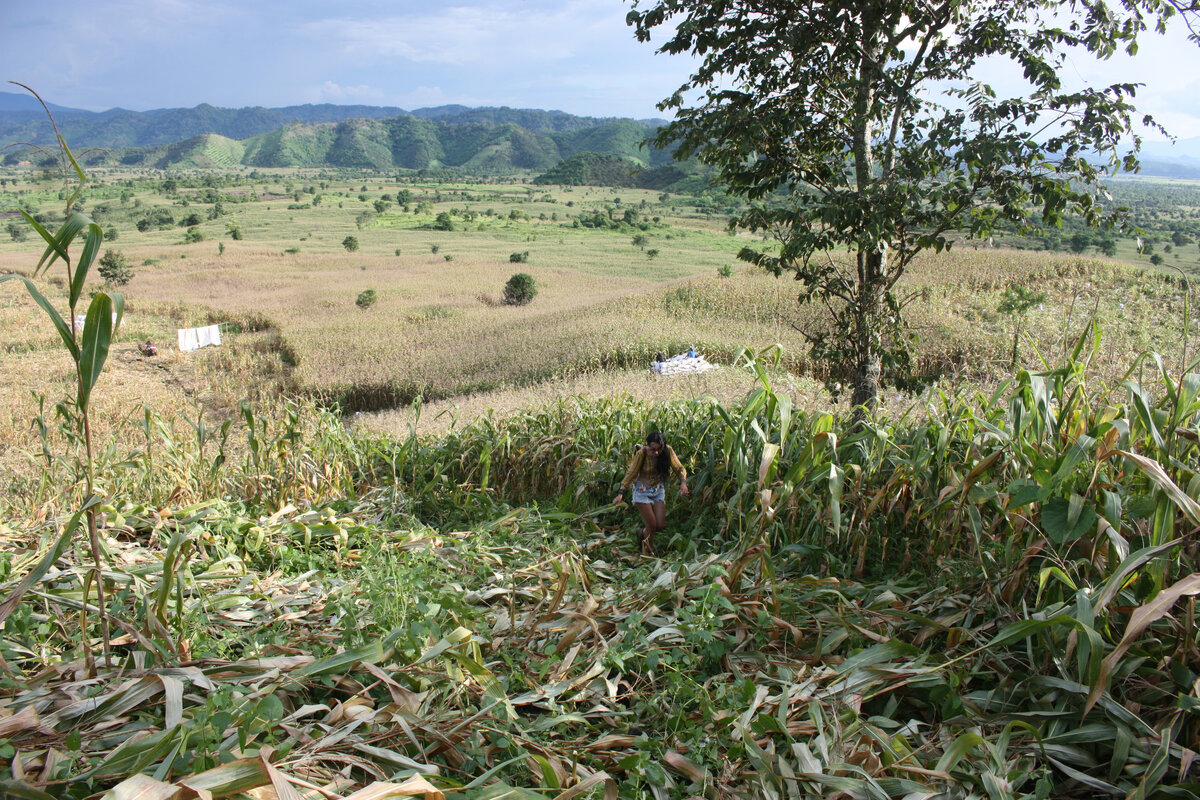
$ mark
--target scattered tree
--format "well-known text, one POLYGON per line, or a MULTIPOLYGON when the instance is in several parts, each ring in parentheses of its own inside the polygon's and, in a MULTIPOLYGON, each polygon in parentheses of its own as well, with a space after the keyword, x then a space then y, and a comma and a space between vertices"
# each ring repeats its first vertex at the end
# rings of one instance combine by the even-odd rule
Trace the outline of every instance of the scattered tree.
POLYGON ((438 213, 432 226, 432 229, 444 231, 454 231, 454 224, 451 216, 447 211, 438 213))
POLYGON ((356 252, 359 248, 359 241, 354 235, 348 235, 343 239, 342 244, 346 251, 351 253, 356 252))
POLYGON ((530 251, 524 251, 522 252, 517 252, 511 253, 509 259, 510 263, 525 263, 529 261, 530 251))
POLYGON ((509 278, 504 287, 503 294, 503 303, 511 305, 522 305, 530 303, 536 296, 538 291, 534 278, 526 273, 516 273, 509 278))
POLYGON ((646 250, 645 253, 648 259, 652 260, 658 256, 660 251, 655 248, 651 248, 653 249, 646 250))
POLYGON ((188 244, 201 242, 205 239, 203 232, 198 227, 192 226, 194 227, 189 227, 184 236, 184 243, 188 244))
POLYGON ((372 289, 366 289, 359 294, 355 302, 359 308, 365 310, 375 303, 377 299, 377 292, 372 289))
POLYGON ((647 236, 643 234, 637 234, 632 237, 632 244, 640 249, 644 250, 648 240, 647 236))
POLYGON ((7 231, 13 242, 21 242, 25 240, 27 236, 27 230, 22 226, 14 222, 9 222, 7 225, 7 231))
POLYGON ((1013 341, 1011 355, 1011 367, 1015 368, 1019 357, 1019 337, 1023 331, 1026 313, 1034 306, 1043 302, 1046 296, 1044 292, 1035 292, 1022 286, 1012 286, 1003 293, 998 309, 999 312, 1013 317, 1013 341))
POLYGON ((99 260, 98 272, 108 286, 123 286, 129 283, 134 274, 126 258, 121 252, 107 248, 104 254, 99 260))
POLYGON ((733 224, 772 236, 776 245, 763 251, 744 247, 739 257, 777 274, 793 273, 804 285, 801 301, 824 303, 834 324, 808 334, 816 359, 842 365, 853 386, 852 404, 872 411, 883 380, 901 381, 909 373, 909 341, 894 288, 913 258, 922 251, 947 249, 954 231, 986 239, 1002 220, 1024 232, 1058 224, 1070 212, 1095 225, 1105 219, 1098 197, 1106 174, 1137 167, 1132 83, 1077 89, 1063 84, 1068 52, 1106 58, 1121 49, 1134 53, 1140 35, 1180 12, 1196 32, 1200 10, 1185 0, 940 0, 929 2, 818 0, 714 3, 703 0, 635 0, 627 19, 640 41, 648 42, 660 26, 669 32, 658 53, 694 55, 700 64, 682 87, 658 105, 675 116, 655 137, 656 145, 713 166, 729 191, 751 203, 733 224), (1007 61, 1017 65, 1026 87, 1013 95, 1001 95, 981 80, 978 73, 1007 61), (1135 151, 1123 152, 1130 138, 1135 151))

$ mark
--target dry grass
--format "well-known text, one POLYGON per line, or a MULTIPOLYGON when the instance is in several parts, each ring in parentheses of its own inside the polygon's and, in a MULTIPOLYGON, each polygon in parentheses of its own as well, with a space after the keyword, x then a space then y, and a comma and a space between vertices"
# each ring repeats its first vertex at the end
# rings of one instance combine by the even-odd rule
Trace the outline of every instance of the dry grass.
MULTIPOLYGON (((404 214, 398 205, 360 226, 356 221, 372 200, 398 188, 376 179, 348 179, 326 186, 320 206, 292 210, 290 184, 312 183, 316 176, 283 172, 247 186, 268 199, 229 205, 229 216, 200 224, 208 240, 183 246, 181 229, 139 233, 124 222, 115 248, 126 254, 137 275, 127 287, 127 320, 96 401, 99 427, 114 432, 126 414, 144 404, 162 410, 230 417, 240 402, 298 390, 339 401, 348 411, 390 409, 419 395, 428 400, 421 429, 439 419, 470 419, 490 407, 502 412, 555 396, 625 393, 652 403, 696 393, 729 399, 745 390, 728 369, 702 385, 647 386, 640 370, 656 352, 678 352, 690 344, 727 367, 743 346, 783 345, 783 369, 794 375, 823 375, 830 365, 810 363, 804 335, 826 325, 820 308, 795 304, 799 286, 740 266, 729 279, 715 274, 750 237, 725 235, 720 222, 678 199, 632 190, 546 190, 518 185, 410 185, 416 201, 432 203, 426 214, 404 214), (660 255, 652 260, 623 232, 570 227, 569 217, 599 208, 636 208, 642 219, 661 218, 646 234, 660 255), (174 352, 175 328, 228 320, 256 333, 229 334, 220 350, 186 355, 174 352), (497 303, 504 281, 518 270, 535 276, 540 295, 529 306, 509 307, 497 303), (149 338, 161 345, 157 359, 141 359, 132 343, 149 338), (457 231, 425 229, 441 211, 453 211, 457 231), (377 290, 379 301, 364 312, 353 301, 366 288, 377 290), (246 238, 236 242, 224 234, 229 220, 239 223, 246 238), (360 250, 349 254, 340 243, 349 234, 360 240, 360 250), (528 263, 509 263, 510 253, 527 251, 528 263)), ((923 374, 991 383, 1008 373, 1013 320, 996 312, 1003 289, 1020 284, 1048 292, 1044 305, 1029 312, 1023 357, 1036 365, 1035 347, 1053 361, 1072 343, 1093 313, 1104 325, 1103 349, 1095 366, 1110 380, 1144 348, 1177 355, 1182 351, 1182 291, 1172 282, 1107 262, 1053 254, 958 247, 915 263, 901 288, 914 297, 906 312, 919 338, 916 363, 923 374)), ((11 464, 37 448, 28 423, 38 409, 31 393, 42 392, 53 402, 68 394, 71 377, 51 326, 23 294, 10 284, 0 288, 0 461, 11 464)), ((181 209, 142 184, 121 213, 131 220, 151 207, 169 207, 176 216, 207 208, 198 202, 181 209)), ((30 270, 40 250, 33 238, 23 243, 0 241, 0 271, 30 270)), ((407 430, 407 412, 371 416, 372 429, 407 430)), ((3 202, 55 204, 46 187, 3 202)), ((833 402, 808 393, 805 404, 833 402)))

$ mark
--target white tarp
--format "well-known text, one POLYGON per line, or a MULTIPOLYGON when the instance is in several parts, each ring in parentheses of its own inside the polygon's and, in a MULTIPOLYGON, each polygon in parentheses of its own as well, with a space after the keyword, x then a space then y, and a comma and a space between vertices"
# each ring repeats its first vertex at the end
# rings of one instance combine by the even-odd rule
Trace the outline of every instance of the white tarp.
POLYGON ((180 351, 192 351, 207 346, 219 346, 221 342, 219 325, 214 324, 204 327, 178 330, 178 346, 180 351))
POLYGON ((666 376, 671 376, 691 374, 697 374, 717 369, 719 365, 708 362, 703 356, 699 355, 689 357, 687 354, 681 354, 661 362, 653 362, 652 367, 653 372, 666 376))
MULTIPOLYGON (((74 320, 76 330, 81 332, 85 326, 86 320, 86 315, 77 315, 74 320)), ((117 316, 116 312, 112 312, 112 323, 115 327, 117 323, 117 316)))

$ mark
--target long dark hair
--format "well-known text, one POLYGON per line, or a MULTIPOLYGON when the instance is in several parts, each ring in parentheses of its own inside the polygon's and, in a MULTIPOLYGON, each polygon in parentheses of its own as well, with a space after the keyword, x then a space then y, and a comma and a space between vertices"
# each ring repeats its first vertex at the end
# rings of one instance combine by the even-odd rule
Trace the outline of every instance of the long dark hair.
POLYGON ((666 443, 663 434, 657 431, 653 431, 646 436, 646 444, 659 444, 663 446, 655 460, 655 472, 664 478, 668 477, 671 465, 666 443))

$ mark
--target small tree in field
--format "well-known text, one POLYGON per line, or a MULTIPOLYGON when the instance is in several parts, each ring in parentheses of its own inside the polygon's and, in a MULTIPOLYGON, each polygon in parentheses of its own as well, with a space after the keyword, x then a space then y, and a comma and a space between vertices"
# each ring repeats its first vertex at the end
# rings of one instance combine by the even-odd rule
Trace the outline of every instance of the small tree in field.
POLYGON ((644 43, 661 27, 668 37, 657 52, 695 56, 696 71, 658 108, 674 112, 674 120, 656 134, 655 144, 713 166, 729 191, 751 203, 733 225, 774 237, 773 247, 743 250, 738 256, 777 275, 792 273, 803 285, 801 301, 824 305, 832 323, 809 335, 816 359, 844 367, 830 379, 853 382, 853 405, 873 410, 883 381, 904 378, 911 359, 897 283, 919 252, 950 248, 954 231, 986 239, 1002 221, 1025 233, 1058 225, 1066 214, 1076 214, 1092 225, 1108 221, 1099 201, 1105 175, 1138 168, 1133 83, 1081 88, 1067 85, 1076 59, 1135 52, 1145 30, 1162 31, 1177 13, 1200 40, 1200 5, 1188 0, 800 0, 635 0, 626 20, 644 43), (982 73, 1008 63, 1023 77, 1012 94, 1000 94, 983 80, 982 73))
POLYGON ((118 251, 108 248, 99 260, 98 272, 108 285, 115 286, 123 286, 129 283, 134 274, 127 261, 126 257, 118 251))
POLYGON ((503 300, 505 304, 514 305, 522 305, 530 303, 536 297, 538 290, 535 281, 532 276, 526 273, 516 273, 506 282, 503 292, 503 300))
POLYGON ((349 235, 343 239, 342 244, 346 251, 351 253, 356 252, 359 248, 359 241, 354 235, 349 235))
POLYGON ((1014 321, 1013 340, 1010 366, 1015 368, 1019 357, 1019 339, 1024 327, 1026 315, 1030 309, 1044 301, 1046 296, 1045 292, 1036 292, 1021 286, 1012 286, 1003 293, 998 309, 1000 313, 1012 316, 1014 321))
POLYGON ((377 299, 377 292, 372 289, 368 289, 361 292, 356 299, 356 305, 361 309, 365 310, 375 303, 377 299))

